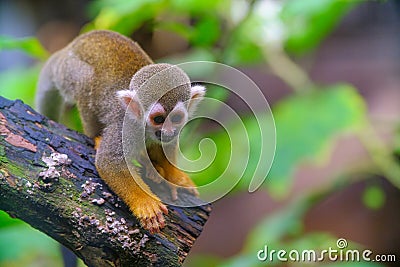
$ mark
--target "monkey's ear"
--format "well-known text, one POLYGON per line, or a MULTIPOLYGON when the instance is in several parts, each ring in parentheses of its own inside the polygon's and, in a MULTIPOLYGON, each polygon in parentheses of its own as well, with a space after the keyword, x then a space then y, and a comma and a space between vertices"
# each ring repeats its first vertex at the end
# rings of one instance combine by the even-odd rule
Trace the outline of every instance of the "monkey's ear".
POLYGON ((119 90, 121 91, 117 91, 117 97, 119 100, 121 104, 124 109, 128 109, 129 113, 135 118, 133 119, 140 120, 142 117, 143 113, 140 101, 137 95, 136 91, 132 90, 119 90))
POLYGON ((194 112, 196 108, 199 103, 203 98, 206 92, 206 90, 204 86, 198 85, 193 85, 191 88, 191 97, 189 102, 188 109, 190 115, 194 112))

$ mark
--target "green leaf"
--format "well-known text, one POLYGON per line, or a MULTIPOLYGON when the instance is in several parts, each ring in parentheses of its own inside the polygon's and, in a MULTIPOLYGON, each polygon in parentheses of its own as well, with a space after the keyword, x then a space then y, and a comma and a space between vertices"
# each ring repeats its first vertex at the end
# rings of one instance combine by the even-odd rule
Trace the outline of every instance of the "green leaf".
POLYGON ((189 40, 191 37, 193 31, 191 27, 188 25, 184 23, 172 21, 173 22, 168 22, 158 23, 156 27, 159 29, 166 30, 177 34, 187 40, 189 40))
POLYGON ((14 226, 19 224, 23 224, 23 222, 22 221, 18 219, 12 218, 5 212, 0 210, 0 229, 3 228, 11 226, 14 226))
POLYGON ((258 260, 257 257, 257 251, 259 250, 257 250, 253 252, 255 253, 249 254, 239 254, 239 255, 229 259, 222 263, 215 266, 222 267, 261 267, 266 266, 264 262, 258 260))
POLYGON ((196 0, 171 0, 170 3, 170 8, 174 10, 176 10, 181 13, 192 13, 196 14, 201 13, 205 13, 215 12, 224 1, 218 0, 204 0, 200 1, 196 0))
POLYGON ((14 100, 15 99, 21 99, 27 104, 32 106, 34 102, 34 98, 38 76, 39 76, 40 67, 38 65, 30 68, 19 68, 7 70, 0 73, 0 95, 6 98, 14 100))
POLYGON ((381 187, 377 186, 368 186, 363 193, 362 198, 364 205, 369 208, 373 210, 377 210, 383 207, 386 198, 385 193, 381 187))
MULTIPOLYGON (((192 82, 196 83, 204 80, 204 77, 208 77, 211 75, 215 74, 215 69, 209 66, 209 64, 196 64, 195 61, 206 61, 215 62, 216 58, 213 52, 206 48, 198 47, 187 51, 187 52, 181 54, 177 54, 165 57, 158 60, 155 62, 162 62, 177 65, 184 69, 187 74, 192 82)), ((225 88, 217 86, 210 84, 206 84, 207 90, 207 97, 215 98, 224 101, 227 97, 229 92, 225 88)))
POLYGON ((146 22, 150 21, 157 17, 164 7, 164 1, 152 0, 133 1, 123 0, 110 1, 108 0, 100 0, 92 3, 92 4, 89 8, 90 14, 97 14, 93 21, 85 26, 84 32, 85 31, 96 29, 108 29, 116 31, 125 35, 129 35, 142 26, 146 22))
MULTIPOLYGON (((336 244, 336 238, 328 233, 318 232, 303 234, 303 218, 305 214, 313 204, 312 199, 302 198, 294 201, 285 209, 271 215, 259 222, 257 226, 253 228, 248 237, 241 254, 234 258, 230 262, 242 261, 253 257, 253 259, 258 257, 255 256, 258 251, 264 249, 267 245, 269 250, 282 250, 289 251, 294 249, 299 251, 313 249, 317 251, 327 248, 333 244, 336 244)), ((275 257, 272 261, 268 261, 268 265, 275 265, 280 263, 275 257)), ((253 263, 253 265, 242 265, 245 266, 259 266, 258 264, 253 263)), ((226 266, 240 266, 238 265, 230 264, 226 266)), ((261 266, 266 266, 265 262, 261 266)))
POLYGON ((326 232, 311 232, 306 234, 302 233, 296 238, 284 244, 286 251, 295 250, 299 251, 308 250, 313 249, 311 250, 320 251, 331 247, 335 248, 337 243, 337 237, 334 236, 326 232))
MULTIPOLYGON (((20 219, 11 218, 8 214, 3 211, 0 211, 0 266, 38 266, 61 266, 61 255, 58 243, 44 234, 31 227, 20 219), (32 244, 36 244, 33 247, 32 244)), ((82 260, 78 259, 78 266, 84 267, 82 260)))
MULTIPOLYGON (((193 129, 191 123, 196 123, 193 120, 189 125, 184 127, 182 135, 183 135, 182 139, 184 143, 182 146, 184 150, 184 156, 192 160, 197 159, 202 156, 201 152, 197 146, 202 139, 208 138, 212 140, 215 144, 215 148, 209 143, 203 143, 202 151, 212 151, 215 149, 217 152, 211 164, 205 169, 200 172, 192 173, 191 176, 197 185, 204 185, 208 184, 212 182, 221 175, 222 175, 227 166, 229 162, 230 156, 232 152, 231 143, 228 133, 224 130, 214 132, 204 135, 193 134, 193 129)), ((207 154, 206 159, 209 155, 207 154)))
POLYGON ((26 224, 20 224, 22 225, 11 226, 0 230, 0 266, 39 266, 37 265, 29 265, 33 262, 41 261, 42 266, 58 266, 61 264, 61 260, 59 252, 59 246, 57 242, 44 234, 26 224))
MULTIPOLYGON (((277 104, 273 110, 277 134, 277 143, 275 157, 272 167, 264 184, 274 198, 282 198, 290 192, 294 174, 298 166, 306 161, 318 163, 326 160, 337 136, 341 134, 358 130, 365 124, 365 104, 362 98, 353 87, 346 85, 337 85, 326 89, 316 90, 304 95, 295 95, 284 100, 277 104)), ((216 155, 211 164, 203 171, 191 175, 198 184, 203 185, 211 182, 226 170, 226 174, 235 179, 241 177, 237 189, 247 189, 250 181, 254 175, 260 154, 260 143, 268 140, 269 136, 261 136, 257 122, 252 116, 242 118, 248 138, 242 142, 232 144, 231 140, 240 139, 241 123, 233 123, 229 128, 229 133, 218 128, 213 132, 206 136, 214 141, 216 148, 216 155), (242 177, 243 166, 246 162, 246 150, 249 143, 250 147, 250 156, 245 171, 242 177), (235 154, 244 155, 239 159, 243 162, 230 162, 232 150, 235 154)), ((185 156, 193 160, 200 156, 198 148, 192 144, 199 144, 201 137, 195 134, 185 134, 191 145, 182 145, 185 149, 185 156)), ((203 151, 213 151, 213 147, 206 147, 203 151)), ((273 146, 264 149, 274 150, 273 146)), ((267 118, 269 114, 259 116, 267 118)))
POLYGON ((358 129, 364 125, 366 109, 364 101, 354 88, 349 85, 341 84, 326 89, 313 91, 308 94, 292 96, 278 103, 273 109, 277 133, 277 144, 275 158, 271 169, 265 184, 272 196, 279 198, 287 195, 290 190, 294 172, 298 166, 306 161, 320 162, 327 157, 329 150, 338 134, 358 129))
POLYGON ((78 109, 75 104, 74 106, 65 111, 62 115, 60 122, 61 123, 65 125, 70 129, 84 133, 83 128, 82 121, 81 121, 78 109))
MULTIPOLYGON (((272 118, 271 114, 257 113, 259 121, 253 116, 246 116, 222 123, 224 128, 218 127, 209 127, 215 130, 202 135, 191 132, 183 131, 183 139, 188 142, 182 146, 184 150, 184 155, 189 159, 194 160, 201 156, 199 149, 196 144, 200 144, 200 140, 210 138, 215 146, 207 146, 208 142, 203 143, 201 150, 205 152, 201 158, 212 158, 210 165, 202 171, 196 173, 192 173, 191 176, 198 185, 208 184, 217 180, 220 182, 213 184, 213 191, 225 190, 229 186, 235 186, 238 182, 238 188, 244 189, 248 190, 250 182, 255 174, 263 173, 265 178, 267 170, 264 170, 264 166, 268 167, 272 160, 274 145, 274 131, 272 118), (262 137, 260 128, 261 124, 273 133, 267 132, 268 137, 262 137), (259 162, 261 156, 270 161, 268 162, 259 162), (268 151, 261 154, 262 143, 264 149, 268 151), (217 151, 214 158, 211 151, 217 151), (270 138, 268 141, 261 139, 270 138), (271 155, 270 159, 268 155, 271 155)), ((217 108, 209 104, 206 108, 218 112, 217 108)), ((191 168, 188 166, 182 166, 185 168, 191 168)), ((203 196, 208 194, 205 191, 203 196)), ((214 97, 219 97, 215 94, 214 97)))
POLYGON ((218 264, 220 264, 222 260, 218 257, 213 255, 209 255, 200 253, 201 254, 192 254, 187 257, 185 261, 185 266, 197 267, 210 266, 218 266, 218 264))
POLYGON ((47 52, 40 43, 35 37, 19 38, 19 39, 6 36, 0 36, 0 51, 4 50, 17 49, 22 51, 33 57, 40 59, 45 59, 49 56, 47 52))
POLYGON ((193 44, 197 46, 210 46, 214 44, 218 39, 220 35, 220 22, 217 17, 213 16, 202 16, 198 22, 194 25, 194 30, 191 36, 189 41, 193 44))
POLYGON ((400 162, 400 125, 398 125, 396 130, 394 139, 394 143, 393 148, 394 146, 394 152, 397 157, 399 162, 400 162))
POLYGON ((231 65, 239 65, 252 63, 253 64, 262 62, 264 57, 262 50, 262 46, 260 46, 260 36, 255 36, 256 29, 260 27, 260 23, 256 18, 252 18, 247 20, 247 21, 236 28, 231 34, 229 42, 226 45, 221 52, 224 62, 231 65))
POLYGON ((141 163, 135 159, 133 159, 132 162, 133 165, 139 168, 142 168, 143 167, 141 163))
POLYGON ((141 16, 140 12, 142 11, 143 7, 154 4, 162 4, 163 1, 155 0, 141 0, 137 1, 125 0, 97 0, 92 2, 89 6, 89 10, 90 14, 98 14, 106 10, 110 10, 118 17, 129 15, 136 12, 136 15, 141 16))
POLYGON ((263 54, 261 49, 259 45, 246 38, 238 38, 234 40, 222 51, 223 55, 223 59, 226 64, 234 65, 253 64, 262 62, 263 58, 263 54))
POLYGON ((314 48, 329 34, 340 21, 343 16, 352 8, 356 5, 358 1, 328 0, 321 1, 321 0, 291 0, 286 1, 281 12, 281 16, 282 20, 286 26, 287 40, 286 46, 289 51, 299 54, 314 48))
POLYGON ((305 213, 310 207, 310 203, 304 199, 300 199, 299 201, 296 201, 285 209, 278 212, 269 216, 260 222, 257 226, 253 228, 252 232, 248 235, 248 239, 245 247, 245 251, 256 251, 263 248, 266 242, 271 245, 275 244, 278 245, 282 238, 286 237, 290 233, 295 234, 301 232, 303 227, 302 223, 302 219, 305 213))
POLYGON ((201 16, 196 23, 192 26, 186 25, 188 24, 173 21, 173 22, 163 22, 157 24, 157 28, 167 30, 175 33, 186 39, 188 41, 195 46, 200 47, 209 47, 213 45, 218 39, 221 33, 220 26, 220 22, 217 17, 211 16, 201 16))

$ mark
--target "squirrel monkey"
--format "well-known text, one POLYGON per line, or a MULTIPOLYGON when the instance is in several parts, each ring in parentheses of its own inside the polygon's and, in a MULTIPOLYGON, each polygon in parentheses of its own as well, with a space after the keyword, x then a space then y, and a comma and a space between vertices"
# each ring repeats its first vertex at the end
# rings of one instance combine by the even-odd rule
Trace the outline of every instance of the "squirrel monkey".
MULTIPOLYGON (((168 64, 155 64, 139 45, 126 37, 114 32, 102 30, 89 32, 78 37, 67 46, 50 57, 42 69, 37 87, 36 104, 38 111, 54 120, 58 120, 66 105, 76 104, 80 114, 85 134, 96 140, 97 150, 95 164, 100 176, 127 205, 140 222, 143 227, 153 233, 157 232, 166 225, 163 214, 168 214, 167 208, 155 194, 151 192, 148 186, 143 180, 139 171, 130 172, 124 157, 124 142, 130 145, 127 160, 141 162, 143 153, 148 155, 154 166, 144 166, 147 177, 156 181, 159 176, 154 174, 155 170, 168 181, 175 185, 185 187, 194 194, 198 195, 195 185, 188 176, 169 162, 163 148, 169 153, 176 154, 178 133, 205 94, 205 87, 198 85, 191 86, 188 76, 178 67, 168 64), (122 125, 128 121, 129 127, 122 125)), ((170 185, 173 199, 177 198, 176 187, 170 185)))

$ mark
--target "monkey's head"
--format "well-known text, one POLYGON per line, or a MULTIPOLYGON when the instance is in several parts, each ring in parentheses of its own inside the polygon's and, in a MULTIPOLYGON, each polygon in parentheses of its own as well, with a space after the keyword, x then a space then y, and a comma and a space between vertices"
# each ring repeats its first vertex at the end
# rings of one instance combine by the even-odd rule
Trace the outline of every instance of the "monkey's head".
POLYGON ((146 139, 158 142, 163 142, 168 143, 175 139, 181 129, 188 120, 205 94, 205 87, 198 85, 191 86, 189 77, 181 69, 176 66, 168 64, 152 64, 142 68, 132 77, 129 90, 122 90, 117 92, 117 96, 121 103, 123 108, 126 109, 131 118, 145 125, 146 135, 146 139))

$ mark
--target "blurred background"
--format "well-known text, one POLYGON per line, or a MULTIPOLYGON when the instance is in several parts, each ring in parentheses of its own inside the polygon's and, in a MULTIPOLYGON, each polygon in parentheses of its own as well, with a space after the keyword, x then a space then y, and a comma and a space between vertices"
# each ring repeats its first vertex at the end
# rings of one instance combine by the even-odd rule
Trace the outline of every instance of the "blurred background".
MULTIPOLYGON (((302 0, 159 0, 100 0, 94 1, 0 0, 0 95, 10 99, 20 99, 32 106, 38 73, 48 55, 63 47, 80 33, 93 29, 110 29, 132 37, 155 61, 176 63, 194 60, 208 60, 228 64, 244 72, 261 88, 271 107, 275 120, 277 135, 276 155, 270 173, 261 188, 250 194, 247 190, 252 171, 247 171, 241 181, 231 193, 214 203, 214 209, 208 222, 185 262, 186 266, 399 266, 394 262, 320 262, 314 263, 294 262, 259 262, 256 253, 267 245, 271 249, 336 249, 336 239, 341 238, 348 240, 348 249, 369 249, 375 254, 395 255, 400 259, 400 150, 400 1, 302 0)), ((0 210, 0 266, 63 266, 58 244, 50 238, 0 210)), ((208 95, 226 102, 235 107, 251 126, 246 107, 237 99, 218 88, 209 87, 208 95)), ((206 134, 213 138, 220 149, 226 142, 218 128, 206 134)), ((217 156, 215 168, 196 175, 195 182, 204 183, 220 164, 217 156)), ((81 130, 78 117, 74 113, 64 122, 71 128, 81 130)), ((249 135, 257 135, 252 127, 248 127, 249 135)), ((220 150, 221 159, 230 151, 220 150)), ((254 138, 252 142, 256 146, 260 139, 254 138)))

